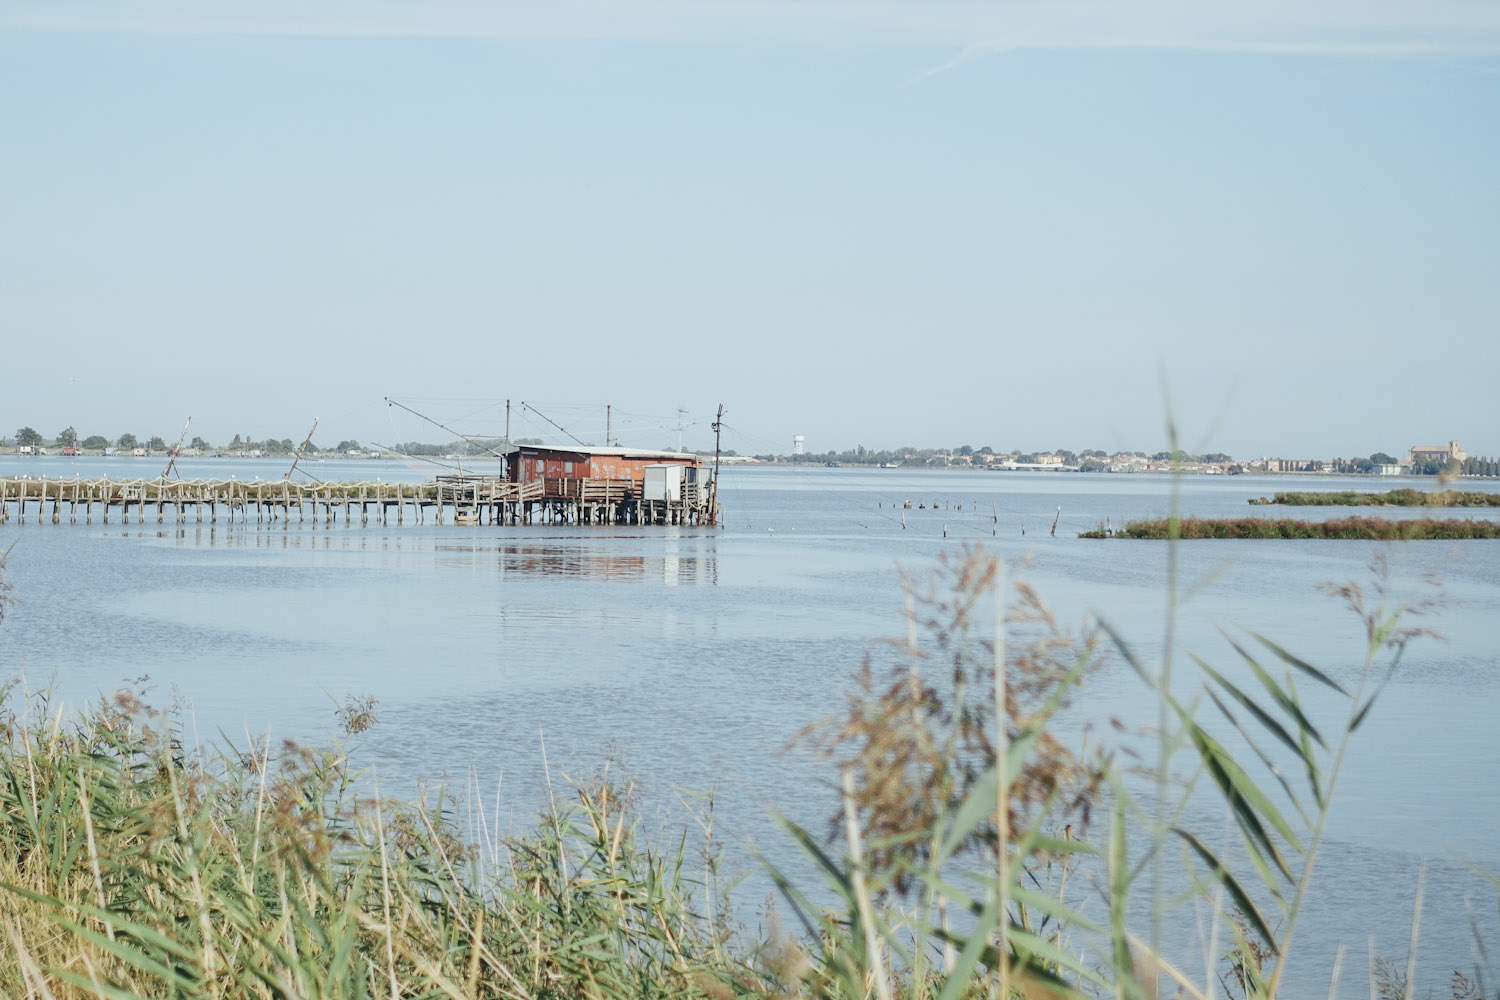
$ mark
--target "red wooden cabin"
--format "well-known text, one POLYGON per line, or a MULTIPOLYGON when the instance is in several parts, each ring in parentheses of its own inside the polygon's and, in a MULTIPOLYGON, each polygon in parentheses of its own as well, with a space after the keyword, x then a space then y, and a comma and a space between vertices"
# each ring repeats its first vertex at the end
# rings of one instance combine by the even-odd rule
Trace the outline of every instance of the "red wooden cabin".
POLYGON ((516 446, 507 457, 508 479, 522 484, 544 480, 596 479, 601 480, 628 480, 634 482, 638 498, 646 478, 646 467, 651 466, 674 465, 701 470, 700 456, 677 452, 630 448, 581 446, 572 449, 548 446, 516 446))

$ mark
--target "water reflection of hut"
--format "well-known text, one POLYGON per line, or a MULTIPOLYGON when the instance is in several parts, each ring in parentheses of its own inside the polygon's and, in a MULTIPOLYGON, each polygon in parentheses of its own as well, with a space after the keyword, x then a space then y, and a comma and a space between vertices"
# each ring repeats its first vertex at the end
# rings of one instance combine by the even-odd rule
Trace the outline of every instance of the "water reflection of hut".
POLYGON ((598 549, 588 546, 543 543, 507 545, 499 549, 499 564, 502 572, 509 574, 577 579, 600 583, 661 583, 669 586, 688 585, 711 585, 717 582, 716 557, 712 549, 687 549, 652 555, 598 549))

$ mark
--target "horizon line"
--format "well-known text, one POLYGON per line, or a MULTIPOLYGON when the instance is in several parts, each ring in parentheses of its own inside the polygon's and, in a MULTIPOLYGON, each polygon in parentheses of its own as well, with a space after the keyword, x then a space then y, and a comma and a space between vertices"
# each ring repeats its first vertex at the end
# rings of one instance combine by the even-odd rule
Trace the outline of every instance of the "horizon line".
POLYGON ((17 0, 0 13, 0 28, 82 33, 347 38, 399 38, 701 44, 856 44, 910 48, 957 48, 957 55, 910 78, 913 83, 956 68, 981 55, 1033 50, 1200 52, 1347 57, 1483 56, 1500 53, 1500 5, 1451 0, 1415 5, 1383 0, 1318 8, 1283 0, 1258 5, 1253 11, 1207 8, 1180 1, 1113 3, 1102 0, 1058 0, 1043 7, 1018 0, 942 0, 933 4, 906 0, 665 0, 631 4, 586 0, 488 2, 457 0, 414 7, 385 0, 269 0, 203 5, 172 0, 85 0, 60 10, 55 2, 17 0))

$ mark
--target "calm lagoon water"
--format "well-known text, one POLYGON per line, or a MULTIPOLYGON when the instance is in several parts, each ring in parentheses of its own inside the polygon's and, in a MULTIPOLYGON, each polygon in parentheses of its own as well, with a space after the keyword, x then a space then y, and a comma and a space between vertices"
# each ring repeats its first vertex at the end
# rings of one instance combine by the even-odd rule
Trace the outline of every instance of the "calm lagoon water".
MULTIPOLYGON (((203 741, 256 734, 316 741, 334 726, 333 701, 352 693, 377 696, 381 722, 355 749, 386 787, 473 779, 523 822, 542 794, 543 750, 554 775, 592 770, 613 748, 655 801, 669 801, 678 789, 717 788, 720 830, 733 845, 755 840, 772 858, 786 850, 763 811, 762 800, 817 825, 833 806, 818 764, 780 751, 801 727, 838 708, 850 674, 876 639, 902 633, 901 568, 924 573, 939 555, 976 540, 1018 563, 1066 621, 1091 613, 1107 618, 1149 657, 1161 652, 1167 550, 1159 543, 1078 540, 1078 530, 1170 510, 1168 477, 726 467, 722 529, 315 525, 298 521, 87 525, 0 525, 18 603, 0 630, 0 664, 79 703, 149 673, 157 703, 181 696, 203 741)), ((1500 619, 1500 542, 1427 543, 1386 547, 1400 589, 1410 593, 1429 572, 1441 576, 1445 611, 1429 621, 1446 639, 1417 645, 1356 741, 1293 969, 1309 990, 1325 980, 1338 941, 1350 945, 1342 993, 1364 995, 1367 938, 1381 954, 1404 963, 1418 864, 1429 863, 1418 977, 1437 988, 1455 968, 1472 968, 1467 894, 1494 950, 1500 947, 1495 898, 1463 863, 1500 870, 1500 662, 1492 625, 1500 619)), ((1366 579, 1376 546, 1353 542, 1203 541, 1180 547, 1182 581, 1205 584, 1184 610, 1180 642, 1232 668, 1220 627, 1259 629, 1342 680, 1359 670, 1363 639, 1358 621, 1317 589, 1319 582, 1366 579)), ((1193 477, 1181 482, 1183 511, 1200 516, 1333 516, 1338 511, 1248 507, 1245 500, 1286 488, 1350 488, 1350 480, 1193 477)), ((1128 668, 1114 663, 1092 680, 1075 713, 1081 721, 1152 722, 1156 704, 1128 668)), ((0 459, 0 474, 155 476, 154 460, 0 459)), ((309 467, 319 479, 427 479, 430 472, 382 462, 322 462, 309 467)), ((279 479, 283 466, 267 461, 184 461, 183 476, 279 479)), ((1355 487, 1387 490, 1398 483, 1371 479, 1355 487)))

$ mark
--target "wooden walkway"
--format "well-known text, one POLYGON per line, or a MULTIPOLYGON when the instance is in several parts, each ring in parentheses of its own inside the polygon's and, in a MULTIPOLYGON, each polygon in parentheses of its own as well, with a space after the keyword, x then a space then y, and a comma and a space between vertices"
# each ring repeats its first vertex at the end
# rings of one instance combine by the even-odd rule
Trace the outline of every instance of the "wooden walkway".
POLYGON ((230 521, 277 521, 334 525, 342 514, 343 524, 394 524, 434 522, 438 524, 665 524, 710 526, 716 521, 707 497, 687 483, 680 501, 643 500, 640 485, 629 479, 548 479, 519 483, 495 477, 447 476, 425 483, 303 483, 283 481, 144 479, 55 479, 16 477, 0 479, 0 523, 34 517, 37 523, 112 523, 168 522, 218 523, 221 514, 230 521))

